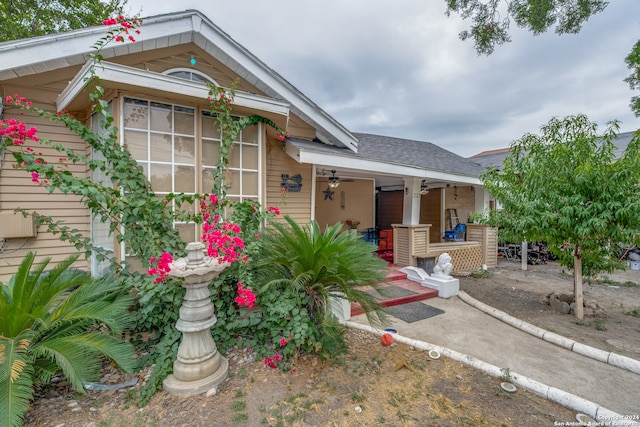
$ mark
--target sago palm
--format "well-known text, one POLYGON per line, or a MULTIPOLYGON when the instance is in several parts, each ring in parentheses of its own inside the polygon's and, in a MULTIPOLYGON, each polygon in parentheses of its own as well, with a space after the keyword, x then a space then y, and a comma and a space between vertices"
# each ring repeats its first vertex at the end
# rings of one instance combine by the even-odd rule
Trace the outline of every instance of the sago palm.
POLYGON ((343 225, 339 223, 328 227, 322 232, 317 222, 313 221, 309 225, 301 226, 289 217, 285 217, 287 224, 274 223, 264 235, 262 244, 263 250, 256 265, 262 284, 259 292, 294 292, 301 296, 301 300, 312 321, 321 334, 329 332, 326 328, 336 324, 329 318, 327 311, 328 298, 332 295, 341 296, 352 302, 359 303, 374 326, 383 326, 386 317, 386 313, 373 294, 366 291, 372 288, 380 292, 380 284, 384 277, 387 266, 386 262, 374 254, 375 248, 357 235, 349 232, 340 233, 343 225))
POLYGON ((20 426, 33 394, 33 386, 38 383, 47 383, 54 374, 62 374, 77 391, 84 392, 84 383, 98 379, 102 364, 102 356, 112 359, 125 371, 131 371, 135 365, 135 349, 121 338, 122 331, 130 325, 132 319, 129 312, 133 297, 122 292, 122 287, 118 280, 108 276, 95 280, 87 273, 70 268, 78 256, 71 256, 50 270, 45 270, 49 263, 49 258, 34 266, 35 254, 29 253, 22 262, 15 276, 11 278, 8 284, 1 284, 0 301, 0 425, 20 426))

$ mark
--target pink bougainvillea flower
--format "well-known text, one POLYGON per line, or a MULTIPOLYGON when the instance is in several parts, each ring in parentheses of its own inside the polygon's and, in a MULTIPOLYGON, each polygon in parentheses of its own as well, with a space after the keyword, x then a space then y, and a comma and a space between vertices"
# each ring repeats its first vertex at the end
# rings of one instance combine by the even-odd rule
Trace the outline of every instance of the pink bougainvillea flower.
POLYGON ((275 363, 273 359, 269 358, 265 358, 264 360, 264 364, 272 368, 273 369, 277 369, 277 365, 275 363))
POLYGON ((256 301, 256 297, 250 289, 243 289, 242 283, 238 282, 238 295, 235 299, 235 302, 240 306, 246 306, 250 308, 253 307, 256 301))
POLYGON ((154 285, 165 281, 168 279, 168 275, 171 270, 170 264, 173 262, 173 258, 171 254, 165 252, 158 258, 154 257, 150 258, 149 262, 153 266, 148 270, 148 274, 154 276, 158 276, 154 281, 154 285))
POLYGON ((280 346, 283 347, 287 345, 287 341, 285 337, 281 338, 280 342, 280 346))
POLYGON ((274 206, 269 206, 268 211, 274 213, 276 215, 280 215, 280 209, 274 206))

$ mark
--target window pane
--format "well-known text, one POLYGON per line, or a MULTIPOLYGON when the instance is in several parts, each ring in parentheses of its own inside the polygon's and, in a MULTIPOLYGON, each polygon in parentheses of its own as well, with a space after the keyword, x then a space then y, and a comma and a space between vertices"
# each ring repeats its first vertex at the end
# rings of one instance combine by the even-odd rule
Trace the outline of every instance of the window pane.
POLYGON ((203 168, 202 187, 202 192, 206 193, 210 193, 212 191, 214 182, 214 169, 206 168, 204 170, 203 168))
POLYGON ((146 101, 142 101, 130 99, 125 99, 124 112, 124 126, 126 127, 142 129, 147 129, 148 123, 148 109, 146 101))
POLYGON ((217 119, 209 116, 202 116, 202 132, 204 137, 211 138, 220 139, 219 126, 217 119))
MULTIPOLYGON (((240 197, 228 196, 227 195, 227 199, 230 201, 235 202, 241 202, 240 197)), ((225 211, 226 216, 227 215, 230 215, 233 211, 231 208, 227 208, 225 211)))
POLYGON ((149 176, 148 165, 145 161, 145 163, 138 162, 138 165, 141 166, 144 174, 147 179, 148 180, 149 180, 149 176))
POLYGON ((229 195, 230 194, 240 195, 240 171, 234 170, 226 174, 227 178, 227 183, 229 195))
POLYGON ((258 147, 250 145, 243 145, 243 169, 253 169, 258 170, 258 147))
POLYGON ((171 165, 157 164, 150 164, 151 184, 154 192, 172 192, 172 177, 171 175, 172 169, 171 165))
POLYGON ((202 141, 203 159, 203 165, 208 166, 216 166, 220 158, 220 143, 217 141, 202 141))
POLYGON ((195 168, 191 166, 175 166, 175 192, 195 193, 195 168))
POLYGON ((139 160, 148 160, 148 149, 147 132, 128 131, 124 131, 124 143, 126 148, 131 154, 134 159, 139 160))
POLYGON ((171 135, 161 134, 155 133, 151 133, 151 160, 153 161, 172 162, 171 154, 172 148, 171 135))
POLYGON ((188 108, 180 107, 175 107, 176 110, 174 118, 175 126, 175 133, 185 134, 190 135, 194 135, 194 110, 188 108))
POLYGON ((244 142, 257 143, 258 141, 258 126, 256 125, 246 126, 242 131, 242 141, 244 142))
POLYGON ((155 131, 170 132, 172 125, 172 110, 171 105, 164 104, 158 103, 151 103, 151 129, 155 131))
POLYGON ((176 224, 176 229, 177 229, 182 240, 186 243, 188 243, 196 241, 195 224, 176 224))
POLYGON ((244 196, 251 195, 258 195, 258 174, 255 172, 248 172, 244 171, 242 174, 242 193, 244 196))
POLYGON ((240 144, 234 143, 229 153, 229 166, 233 168, 240 168, 241 166, 240 159, 241 161, 241 148, 240 144))
POLYGON ((175 136, 175 153, 174 162, 179 163, 195 164, 195 145, 194 138, 181 136, 175 136))
POLYGON ((184 213, 190 214, 194 214, 195 212, 195 204, 193 203, 188 203, 185 201, 178 206, 176 206, 177 211, 184 213))

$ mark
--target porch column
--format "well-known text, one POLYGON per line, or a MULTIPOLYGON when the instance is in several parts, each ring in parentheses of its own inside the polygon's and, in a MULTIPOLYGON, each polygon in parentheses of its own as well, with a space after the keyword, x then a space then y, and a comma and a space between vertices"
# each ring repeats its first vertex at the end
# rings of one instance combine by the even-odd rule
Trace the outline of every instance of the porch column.
POLYGON ((421 197, 420 193, 421 179, 417 178, 404 178, 404 193, 403 216, 403 224, 411 225, 414 224, 419 224, 420 214, 420 203, 421 197))
POLYGON ((473 186, 475 194, 475 211, 482 212, 489 209, 489 204, 490 196, 488 191, 482 186, 473 186))

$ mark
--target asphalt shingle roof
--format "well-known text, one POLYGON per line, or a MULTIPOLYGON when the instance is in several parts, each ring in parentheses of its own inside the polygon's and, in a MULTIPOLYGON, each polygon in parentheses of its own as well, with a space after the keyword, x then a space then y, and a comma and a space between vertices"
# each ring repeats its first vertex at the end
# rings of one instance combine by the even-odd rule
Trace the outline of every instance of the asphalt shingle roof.
MULTIPOLYGON (((481 165, 482 169, 489 167, 497 168, 500 171, 505 158, 511 153, 509 148, 502 149, 482 152, 471 157, 468 159, 481 165)), ((617 147, 615 153, 615 157, 618 158, 622 156, 633 136, 635 132, 625 132, 617 135, 613 142, 617 147)))
POLYGON ((299 148, 326 154, 330 154, 343 157, 351 157, 360 159, 377 161, 405 166, 416 167, 428 170, 450 173, 467 176, 476 177, 484 170, 477 162, 460 156, 429 142, 419 141, 387 136, 359 133, 352 133, 358 140, 358 153, 346 149, 315 142, 292 138, 287 140, 299 148))

